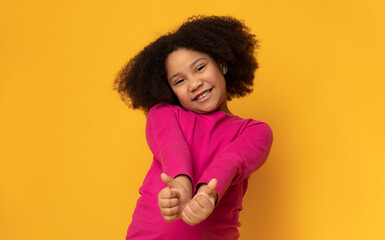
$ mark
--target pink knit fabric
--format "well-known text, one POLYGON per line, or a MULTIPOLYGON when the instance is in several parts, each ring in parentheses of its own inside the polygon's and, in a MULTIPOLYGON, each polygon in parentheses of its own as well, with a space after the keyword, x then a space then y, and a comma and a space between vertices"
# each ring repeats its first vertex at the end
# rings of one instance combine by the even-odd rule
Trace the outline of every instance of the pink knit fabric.
POLYGON ((148 144, 154 156, 152 165, 140 189, 141 196, 138 200, 131 224, 128 229, 126 239, 130 239, 201 240, 207 239, 214 240, 219 239, 223 240, 238 239, 239 233, 237 229, 240 225, 238 219, 239 213, 242 208, 242 198, 247 188, 248 178, 252 173, 262 166, 269 154, 273 138, 271 129, 266 123, 249 119, 244 119, 219 111, 206 114, 198 114, 174 105, 159 103, 152 107, 148 115, 146 129, 146 136, 148 144), (166 185, 161 181, 160 174, 163 172, 172 177, 182 174, 189 176, 192 180, 195 193, 198 183, 208 183, 213 177, 219 181, 216 190, 218 194, 217 205, 213 212, 206 220, 194 226, 189 226, 179 219, 171 223, 165 221, 159 211, 157 195, 166 185))

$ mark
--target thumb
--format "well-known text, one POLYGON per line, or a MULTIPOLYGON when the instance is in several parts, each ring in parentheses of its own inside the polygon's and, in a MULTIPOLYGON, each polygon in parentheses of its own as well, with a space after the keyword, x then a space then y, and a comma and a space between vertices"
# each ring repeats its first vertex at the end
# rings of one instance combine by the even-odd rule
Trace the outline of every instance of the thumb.
POLYGON ((195 195, 195 197, 198 197, 199 195, 203 195, 207 197, 212 203, 215 206, 218 196, 216 192, 215 193, 215 188, 216 188, 218 183, 217 179, 214 178, 210 180, 210 181, 203 190, 203 191, 195 195))
POLYGON ((217 179, 213 178, 214 179, 211 179, 207 186, 209 190, 208 193, 210 193, 215 192, 215 188, 216 188, 218 183, 217 179))
POLYGON ((171 178, 171 177, 164 173, 161 173, 161 178, 164 183, 168 185, 174 180, 171 178))
POLYGON ((203 191, 198 194, 200 195, 205 194, 209 195, 213 193, 215 193, 215 189, 217 185, 218 182, 217 179, 214 178, 210 180, 210 181, 206 186, 206 188, 202 189, 203 191))

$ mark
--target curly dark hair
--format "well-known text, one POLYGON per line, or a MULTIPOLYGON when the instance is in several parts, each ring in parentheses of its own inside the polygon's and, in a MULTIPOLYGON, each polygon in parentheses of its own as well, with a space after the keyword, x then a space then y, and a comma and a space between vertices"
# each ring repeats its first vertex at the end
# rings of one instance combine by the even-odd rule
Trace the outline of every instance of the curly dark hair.
POLYGON ((254 73, 258 66, 254 53, 259 44, 254 35, 250 33, 248 29, 243 22, 235 18, 227 16, 194 16, 187 19, 175 32, 169 33, 163 35, 147 46, 128 62, 121 70, 118 74, 114 82, 113 89, 118 91, 122 99, 130 108, 143 110, 146 114, 156 103, 163 102, 181 106, 176 96, 173 92, 167 80, 166 61, 169 54, 180 48, 188 49, 205 53, 209 55, 219 64, 227 67, 227 72, 225 76, 227 92, 227 100, 231 100, 234 97, 242 97, 252 92, 254 73))

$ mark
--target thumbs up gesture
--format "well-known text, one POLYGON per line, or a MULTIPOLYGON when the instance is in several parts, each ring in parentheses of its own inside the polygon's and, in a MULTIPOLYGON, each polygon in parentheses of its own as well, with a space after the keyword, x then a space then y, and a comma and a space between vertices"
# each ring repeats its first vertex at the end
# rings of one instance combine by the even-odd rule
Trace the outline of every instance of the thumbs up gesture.
POLYGON ((171 222, 181 217, 181 214, 185 206, 192 197, 192 184, 190 178, 185 175, 179 175, 174 179, 162 172, 161 177, 162 181, 168 185, 158 193, 158 204, 162 215, 166 221, 171 222))
POLYGON ((215 189, 217 185, 217 179, 213 179, 207 184, 202 184, 198 190, 197 194, 186 204, 181 215, 184 222, 192 226, 196 225, 206 219, 211 214, 215 207, 215 203, 218 197, 215 189))

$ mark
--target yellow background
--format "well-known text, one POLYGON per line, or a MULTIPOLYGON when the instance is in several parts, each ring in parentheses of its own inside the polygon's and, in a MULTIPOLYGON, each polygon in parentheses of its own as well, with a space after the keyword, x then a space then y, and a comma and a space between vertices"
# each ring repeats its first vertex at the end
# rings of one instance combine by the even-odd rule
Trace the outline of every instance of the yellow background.
POLYGON ((385 2, 380 0, 353 1, 343 0, 328 0, 193 1, 185 2, 177 0, 153 1, 43 1, 9 0, 0 2, 0 239, 8 240, 23 239, 43 240, 48 239, 124 239, 138 195, 138 189, 151 163, 151 154, 147 147, 144 135, 145 115, 127 108, 112 89, 112 82, 119 69, 138 51, 161 34, 174 29, 192 14, 230 15, 243 19, 261 42, 258 56, 261 67, 257 73, 254 92, 248 97, 230 102, 230 111, 242 117, 268 122, 274 131, 274 143, 268 162, 251 177, 241 216, 241 239, 307 240, 342 239, 385 239, 385 177, 385 82, 385 2))

